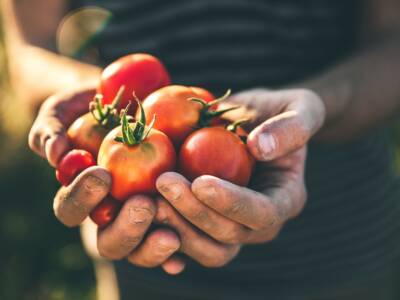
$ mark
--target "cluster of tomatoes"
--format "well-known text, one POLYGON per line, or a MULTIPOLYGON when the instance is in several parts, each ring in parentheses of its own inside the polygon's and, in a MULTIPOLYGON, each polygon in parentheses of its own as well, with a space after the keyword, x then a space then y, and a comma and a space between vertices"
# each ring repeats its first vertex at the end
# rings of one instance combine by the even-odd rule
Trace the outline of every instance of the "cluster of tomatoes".
POLYGON ((212 175, 243 186, 248 184, 253 168, 254 162, 245 145, 246 134, 238 122, 229 125, 222 118, 223 113, 235 108, 218 110, 218 104, 228 96, 229 92, 218 100, 208 91, 199 87, 190 87, 179 85, 170 85, 170 78, 163 64, 156 57, 146 54, 132 54, 121 58, 106 67, 102 73, 97 94, 89 107, 89 112, 76 119, 66 132, 75 149, 70 151, 61 159, 56 172, 57 178, 62 185, 68 185, 83 170, 96 164, 108 170, 112 177, 112 185, 109 198, 104 199, 89 215, 98 226, 103 227, 110 223, 116 215, 122 202, 130 196, 137 194, 156 194, 155 182, 160 174, 170 171, 177 171, 190 180, 202 175, 212 175))

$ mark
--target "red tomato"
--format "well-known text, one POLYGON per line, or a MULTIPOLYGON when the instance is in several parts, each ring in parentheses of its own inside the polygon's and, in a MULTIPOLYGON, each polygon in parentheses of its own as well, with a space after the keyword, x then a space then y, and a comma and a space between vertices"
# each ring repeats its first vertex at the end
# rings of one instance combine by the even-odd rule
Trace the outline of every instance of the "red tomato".
POLYGON ((89 109, 91 112, 87 113, 75 120, 67 130, 67 135, 75 148, 85 150, 91 153, 95 157, 97 157, 101 143, 109 131, 119 125, 120 121, 119 115, 116 109, 121 99, 122 94, 124 90, 122 87, 118 92, 113 101, 112 104, 103 105, 100 101, 102 95, 96 95, 94 101, 91 102, 89 109))
POLYGON ((66 186, 72 182, 76 176, 84 170, 92 166, 97 165, 92 155, 88 152, 84 150, 77 150, 75 149, 70 151, 62 158, 57 167, 56 172, 56 178, 62 185, 66 186))
POLYGON ((207 127, 194 132, 186 139, 181 148, 179 158, 179 171, 191 181, 202 175, 212 175, 242 186, 246 186, 250 179, 254 163, 254 160, 248 151, 246 145, 239 136, 223 127, 207 127))
POLYGON ((168 72, 160 61, 155 57, 151 55, 138 53, 139 54, 131 54, 120 58, 109 65, 102 72, 100 80, 100 84, 98 88, 98 92, 103 95, 103 104, 110 104, 121 86, 126 86, 121 100, 120 107, 125 107, 132 98, 133 92, 141 100, 154 91, 170 84, 170 78, 168 72))
POLYGON ((215 100, 215 96, 212 93, 205 89, 200 87, 189 87, 197 93, 199 98, 205 100, 203 101, 207 102, 207 103, 212 101, 215 100))
POLYGON ((95 157, 97 157, 98 151, 102 142, 104 138, 110 130, 100 125, 93 117, 90 112, 76 119, 74 122, 69 128, 67 132, 68 137, 74 146, 74 147, 79 149, 83 149, 91 153, 95 157))
POLYGON ((110 197, 108 197, 104 199, 92 210, 90 214, 90 218, 101 228, 103 228, 114 220, 120 208, 120 203, 110 197))
POLYGON ((174 170, 176 162, 176 155, 174 147, 169 138, 162 132, 144 125, 146 122, 145 118, 140 118, 140 121, 133 124, 129 124, 126 119, 126 108, 122 121, 122 125, 114 129, 105 137, 99 150, 98 161, 99 166, 103 167, 111 173, 112 181, 111 195, 119 201, 123 201, 131 195, 138 194, 152 194, 156 192, 155 182, 158 176, 165 172, 174 170))
POLYGON ((156 115, 155 128, 163 132, 172 140, 175 145, 179 146, 189 134, 199 127, 203 127, 205 123, 209 122, 214 117, 209 113, 216 113, 211 108, 197 102, 189 101, 190 98, 204 98, 205 105, 209 101, 213 100, 213 96, 207 91, 198 87, 193 88, 179 85, 172 85, 160 89, 152 93, 144 100, 143 105, 144 110, 149 119, 156 115))

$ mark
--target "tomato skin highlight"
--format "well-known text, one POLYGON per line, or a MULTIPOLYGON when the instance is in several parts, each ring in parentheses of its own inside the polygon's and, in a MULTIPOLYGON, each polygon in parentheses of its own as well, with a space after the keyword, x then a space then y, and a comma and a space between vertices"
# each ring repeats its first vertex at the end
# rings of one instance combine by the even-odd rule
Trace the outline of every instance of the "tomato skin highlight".
MULTIPOLYGON (((100 83, 97 89, 99 93, 103 95, 102 104, 111 104, 116 94, 121 86, 126 86, 118 108, 124 108, 132 98, 133 92, 141 100, 154 91, 170 84, 170 77, 162 62, 152 55, 139 53, 124 56, 118 59, 106 67, 101 74, 100 83)), ((133 112, 136 107, 133 102, 132 110, 133 112)))
POLYGON ((137 145, 129 146, 123 143, 115 141, 115 138, 121 136, 121 125, 111 131, 104 139, 99 151, 98 160, 98 165, 105 168, 111 173, 112 179, 111 195, 116 199, 120 201, 125 201, 129 196, 137 194, 152 194, 156 193, 156 188, 155 183, 158 176, 165 172, 174 170, 176 163, 176 153, 173 145, 169 138, 163 133, 155 129, 152 129, 146 139, 137 145))
POLYGON ((181 148, 179 156, 179 171, 187 178, 191 181, 200 176, 205 175, 212 175, 231 182, 241 186, 247 186, 251 176, 254 164, 254 160, 248 151, 245 143, 235 134, 227 130, 223 127, 210 127, 203 128, 193 133, 186 139, 181 148))
MULTIPOLYGON (((190 98, 199 98, 202 96, 195 91, 199 88, 194 88, 178 85, 172 85, 160 89, 152 93, 144 100, 143 105, 144 110, 147 117, 147 124, 149 124, 155 114, 156 115, 155 128, 165 133, 172 141, 175 145, 179 146, 188 135, 196 129, 200 116, 201 104, 187 100, 190 98)), ((208 95, 210 102, 212 99, 208 95)))
POLYGON ((215 100, 215 96, 212 93, 205 89, 200 87, 195 87, 191 86, 190 88, 196 93, 198 94, 198 97, 208 103, 214 100, 215 100))
POLYGON ((103 228, 113 221, 117 215, 119 210, 121 206, 119 202, 110 197, 108 197, 104 199, 91 211, 90 215, 89 215, 93 222, 97 224, 100 228, 103 228))
POLYGON ((64 186, 68 185, 74 180, 76 176, 84 170, 92 166, 97 165, 91 153, 87 152, 86 150, 75 149, 70 151, 62 158, 57 167, 56 172, 56 177, 59 182, 64 186))
POLYGON ((68 127, 67 135, 69 139, 73 144, 74 148, 81 149, 85 150, 89 152, 96 158, 101 144, 104 138, 110 130, 99 124, 97 120, 95 120, 91 113, 88 113, 75 120, 69 128, 68 127))

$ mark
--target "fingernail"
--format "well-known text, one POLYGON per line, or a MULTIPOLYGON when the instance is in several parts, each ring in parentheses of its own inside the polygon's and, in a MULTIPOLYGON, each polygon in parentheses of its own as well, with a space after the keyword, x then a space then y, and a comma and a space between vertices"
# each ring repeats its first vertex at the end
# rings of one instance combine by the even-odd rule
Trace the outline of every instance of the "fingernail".
POLYGON ((84 181, 84 185, 86 189, 87 190, 93 193, 103 192, 104 190, 108 188, 108 184, 105 181, 98 177, 91 175, 89 177, 88 175, 84 181))
POLYGON ((258 149, 260 154, 264 159, 268 159, 275 150, 277 146, 276 140, 272 134, 264 133, 259 135, 258 140, 258 149))
POLYGON ((172 184, 168 185, 163 185, 158 188, 165 194, 163 195, 169 199, 167 200, 171 200, 174 201, 179 199, 181 195, 182 192, 180 187, 176 184, 172 184))
POLYGON ((143 207, 130 207, 129 210, 129 219, 130 223, 135 225, 138 224, 146 223, 151 218, 153 213, 152 212, 149 208, 143 207))
POLYGON ((212 186, 208 186, 206 187, 202 187, 198 192, 198 197, 202 199, 201 200, 207 203, 207 202, 211 202, 215 200, 217 196, 217 193, 214 187, 212 186))

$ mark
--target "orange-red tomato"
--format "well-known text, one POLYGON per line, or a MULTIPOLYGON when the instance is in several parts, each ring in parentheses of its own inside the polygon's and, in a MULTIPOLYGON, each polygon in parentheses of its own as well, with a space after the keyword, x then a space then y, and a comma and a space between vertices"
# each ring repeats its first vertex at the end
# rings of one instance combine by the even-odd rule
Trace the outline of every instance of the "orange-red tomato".
MULTIPOLYGON (((199 103, 190 101, 187 99, 194 98, 201 98, 208 91, 203 90, 200 94, 198 93, 199 89, 178 85, 171 85, 158 90, 149 95, 143 102, 143 107, 147 117, 147 122, 149 124, 154 115, 156 115, 155 128, 163 132, 173 141, 175 145, 180 145, 187 136, 196 129, 200 118, 200 111, 203 107, 199 103)), ((209 95, 205 101, 213 100, 209 95)))
MULTIPOLYGON (((103 104, 110 104, 121 86, 126 86, 120 102, 119 107, 124 108, 132 98, 133 92, 141 100, 154 91, 170 84, 170 78, 168 73, 163 64, 154 56, 147 54, 138 53, 124 56, 115 61, 106 67, 101 74, 100 83, 98 88, 98 92, 103 95, 103 104)), ((133 112, 135 108, 135 104, 131 108, 133 112)))
POLYGON ((176 155, 174 147, 168 137, 163 133, 155 129, 151 129, 149 135, 141 142, 135 145, 130 146, 114 140, 122 135, 121 125, 111 131, 104 139, 99 151, 98 160, 98 165, 105 168, 111 173, 112 181, 111 195, 116 199, 120 201, 124 201, 130 196, 136 194, 152 194, 156 192, 155 182, 158 176, 165 172, 174 170, 176 162, 176 155))
POLYGON ((56 170, 56 178, 62 185, 66 186, 70 184, 79 173, 88 168, 95 165, 96 163, 92 155, 88 152, 84 150, 80 150, 74 149, 65 154, 59 163, 56 170))
POLYGON ((120 208, 120 203, 110 197, 108 197, 104 199, 90 212, 90 217, 93 221, 95 223, 101 228, 102 228, 106 226, 114 220, 120 208))
POLYGON ((214 100, 215 100, 215 96, 212 93, 205 89, 200 87, 189 87, 197 93, 199 98, 204 100, 206 102, 210 102, 214 100))
POLYGON ((202 175, 212 175, 242 186, 246 186, 249 182, 254 164, 254 160, 248 151, 246 145, 239 136, 223 127, 207 127, 194 132, 186 139, 181 148, 179 156, 179 171, 191 181, 202 175))
POLYGON ((71 126, 68 128, 67 135, 70 140, 75 148, 85 150, 91 153, 95 157, 97 157, 100 146, 104 138, 110 130, 103 126, 93 117, 91 113, 87 113, 79 118, 73 122, 71 126))

